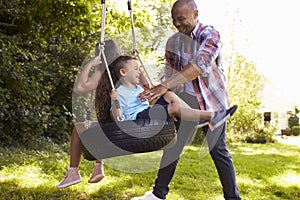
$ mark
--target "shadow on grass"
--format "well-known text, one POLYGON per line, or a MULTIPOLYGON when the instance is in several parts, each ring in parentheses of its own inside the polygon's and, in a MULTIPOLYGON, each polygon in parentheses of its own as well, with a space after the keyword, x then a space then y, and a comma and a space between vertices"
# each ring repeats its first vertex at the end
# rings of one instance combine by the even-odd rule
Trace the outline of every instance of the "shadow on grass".
POLYGON ((84 193, 75 191, 65 190, 57 190, 55 191, 52 186, 48 185, 47 187, 46 185, 34 187, 21 186, 21 185, 15 183, 15 181, 3 181, 5 182, 1 182, 0 191, 0 199, 6 200, 33 199, 45 200, 47 199, 51 200, 64 199, 90 199, 88 195, 84 195, 84 193))
MULTIPOLYGON (((138 174, 121 172, 105 166, 106 178, 98 184, 88 184, 87 181, 93 169, 93 162, 82 160, 80 170, 83 179, 82 183, 60 190, 55 187, 58 182, 62 180, 61 177, 66 171, 69 161, 67 153, 58 149, 43 151, 32 151, 27 154, 24 149, 18 150, 9 150, 9 153, 3 153, 0 159, 1 168, 0 173, 0 199, 9 200, 26 199, 53 200, 55 199, 72 200, 76 199, 81 200, 93 199, 106 200, 127 200, 134 196, 142 194, 150 189, 156 176, 156 171, 138 174)), ((299 152, 299 147, 280 144, 237 144, 228 147, 232 155, 237 175, 237 181, 242 199, 299 199, 300 195, 300 173, 299 169, 300 163, 299 152)), ((222 198, 222 190, 217 173, 212 160, 209 155, 200 159, 199 154, 200 149, 199 145, 193 145, 182 154, 174 177, 171 183, 171 187, 169 199, 206 200, 213 200, 222 198)))
MULTIPOLYGON (((126 200, 136 195, 140 195, 144 188, 150 189, 152 182, 148 180, 154 180, 155 174, 153 173, 133 174, 117 171, 106 166, 105 167, 106 176, 100 183, 90 184, 87 181, 93 169, 93 162, 83 161, 80 167, 80 172, 83 181, 81 183, 62 189, 57 189, 56 185, 62 180, 61 175, 64 175, 64 171, 60 169, 58 162, 56 166, 50 167, 52 162, 45 158, 43 159, 39 158, 39 162, 29 159, 25 162, 17 164, 15 163, 9 165, 3 166, 0 172, 0 199, 14 200, 25 199, 52 200, 56 199, 71 200, 75 199, 80 200, 96 199, 103 200, 126 200)), ((66 169, 66 166, 61 168, 66 169)))
POLYGON ((108 185, 100 185, 89 187, 87 183, 85 184, 88 186, 81 186, 86 183, 82 183, 67 188, 61 189, 56 189, 54 185, 50 184, 46 185, 40 185, 36 187, 21 186, 13 181, 7 181, 1 182, 0 191, 0 199, 7 200, 31 199, 46 200, 55 200, 60 199, 67 200, 65 199, 75 200, 73 199, 82 200, 89 200, 93 199, 106 200, 127 200, 134 196, 134 191, 130 191, 128 189, 132 187, 132 181, 129 179, 122 182, 117 181, 108 185), (127 189, 127 190, 128 191, 120 189, 121 188, 127 189))
POLYGON ((272 144, 266 144, 262 145, 256 144, 248 144, 246 145, 240 145, 233 149, 232 148, 234 162, 237 174, 237 180, 242 196, 245 195, 250 199, 252 198, 257 199, 299 199, 300 193, 300 170, 299 172, 300 160, 299 155, 300 151, 299 147, 295 146, 272 144))
MULTIPOLYGON (((278 144, 239 144, 229 145, 228 148, 233 157, 233 161, 235 166, 237 182, 242 199, 299 199, 300 193, 300 159, 299 155, 300 151, 300 147, 278 144)), ((222 199, 222 188, 213 162, 208 153, 205 157, 195 159, 199 154, 200 145, 194 144, 182 155, 174 178, 173 179, 174 185, 183 185, 180 187, 176 188, 176 192, 180 193, 184 199, 222 199)))

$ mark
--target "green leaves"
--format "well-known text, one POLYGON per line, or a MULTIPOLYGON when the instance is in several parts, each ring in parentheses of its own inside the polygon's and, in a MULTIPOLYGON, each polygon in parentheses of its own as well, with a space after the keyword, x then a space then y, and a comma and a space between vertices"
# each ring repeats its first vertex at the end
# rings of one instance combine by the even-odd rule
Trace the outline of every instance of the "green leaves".
POLYGON ((262 93, 266 80, 266 79, 262 74, 258 72, 256 66, 252 63, 248 61, 245 57, 236 53, 235 57, 231 58, 230 66, 228 72, 228 84, 230 101, 232 105, 235 104, 239 106, 238 110, 234 115, 232 119, 230 119, 228 124, 229 140, 245 140, 250 137, 254 140, 257 137, 262 137, 267 138, 264 142, 272 141, 272 131, 272 127, 266 128, 266 129, 262 127, 262 116, 258 112, 261 107, 262 99, 262 93))
MULTIPOLYGON (((72 124, 72 89, 79 69, 85 59, 100 40, 102 13, 101 1, 89 0, 49 0, 45 1, 35 0, 14 0, 10 1, 1 1, 0 8, 0 58, 1 62, 0 69, 0 98, 1 102, 0 115, 0 145, 26 144, 32 140, 41 136, 51 137, 54 141, 65 142, 69 137, 72 124)), ((157 1, 143 0, 136 2, 133 6, 133 15, 136 28, 142 30, 139 34, 138 42, 140 54, 151 52, 152 40, 152 30, 153 26, 160 30, 155 42, 158 42, 159 34, 164 34, 162 25, 166 24, 167 19, 170 14, 167 10, 170 1, 157 1)), ((129 12, 116 9, 117 1, 106 1, 106 11, 105 40, 114 36, 119 36, 122 47, 132 50, 131 25, 129 12)))

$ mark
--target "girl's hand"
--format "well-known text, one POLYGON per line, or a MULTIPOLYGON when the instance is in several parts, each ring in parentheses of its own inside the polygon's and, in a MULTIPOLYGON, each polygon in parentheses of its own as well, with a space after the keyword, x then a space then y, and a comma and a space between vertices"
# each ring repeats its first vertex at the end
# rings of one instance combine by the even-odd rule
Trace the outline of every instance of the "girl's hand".
POLYGON ((102 60, 98 57, 100 56, 96 56, 90 60, 91 65, 95 67, 96 66, 100 65, 102 62, 102 60))
POLYGON ((113 100, 117 100, 118 98, 118 93, 116 89, 112 89, 112 90, 110 94, 111 99, 113 100))

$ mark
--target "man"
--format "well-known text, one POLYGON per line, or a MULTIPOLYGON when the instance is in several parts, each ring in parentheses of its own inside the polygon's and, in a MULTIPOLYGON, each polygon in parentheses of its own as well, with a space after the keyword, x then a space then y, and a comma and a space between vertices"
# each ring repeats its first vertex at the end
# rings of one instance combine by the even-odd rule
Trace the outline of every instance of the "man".
MULTIPOLYGON (((188 103, 191 107, 206 110, 212 110, 225 109, 229 107, 228 94, 225 81, 225 77, 221 68, 221 56, 220 51, 221 47, 220 36, 218 32, 211 26, 205 25, 199 22, 197 6, 193 0, 177 0, 172 7, 171 13, 174 25, 179 31, 172 36, 167 40, 166 53, 165 81, 149 90, 147 90, 140 94, 140 99, 150 101, 164 94, 169 89, 175 90, 180 97, 188 103)), ((178 133, 177 144, 170 149, 166 149, 164 152, 153 190, 148 192, 144 196, 132 198, 134 200, 142 199, 146 200, 165 199, 169 191, 169 184, 175 172, 178 161, 183 148, 191 139, 195 130, 192 122, 181 121, 178 125, 178 133)), ((211 132, 206 126, 204 129, 210 150, 210 154, 214 162, 218 172, 223 189, 223 195, 226 200, 240 199, 236 183, 233 163, 230 155, 226 148, 226 124, 211 132)))

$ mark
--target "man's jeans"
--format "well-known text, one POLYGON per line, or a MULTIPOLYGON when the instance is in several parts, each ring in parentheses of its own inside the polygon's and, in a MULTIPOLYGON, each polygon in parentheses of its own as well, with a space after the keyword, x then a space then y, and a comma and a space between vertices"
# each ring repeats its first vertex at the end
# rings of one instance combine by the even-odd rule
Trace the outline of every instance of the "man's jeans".
MULTIPOLYGON (((234 166, 231 157, 230 153, 226 150, 226 125, 219 127, 212 132, 207 128, 203 128, 204 132, 206 133, 206 137, 210 151, 210 154, 214 162, 218 172, 223 189, 224 198, 227 200, 240 199, 236 183, 234 166)), ((196 130, 194 128, 196 124, 193 122, 182 121, 177 124, 177 141, 176 145, 171 148, 164 150, 156 180, 153 193, 158 197, 162 199, 165 199, 169 191, 169 184, 175 172, 178 161, 181 153, 182 153, 184 146, 192 142, 193 137, 196 130)), ((187 103, 193 108, 199 109, 198 103, 196 97, 187 94, 185 93, 178 95, 187 103)))

